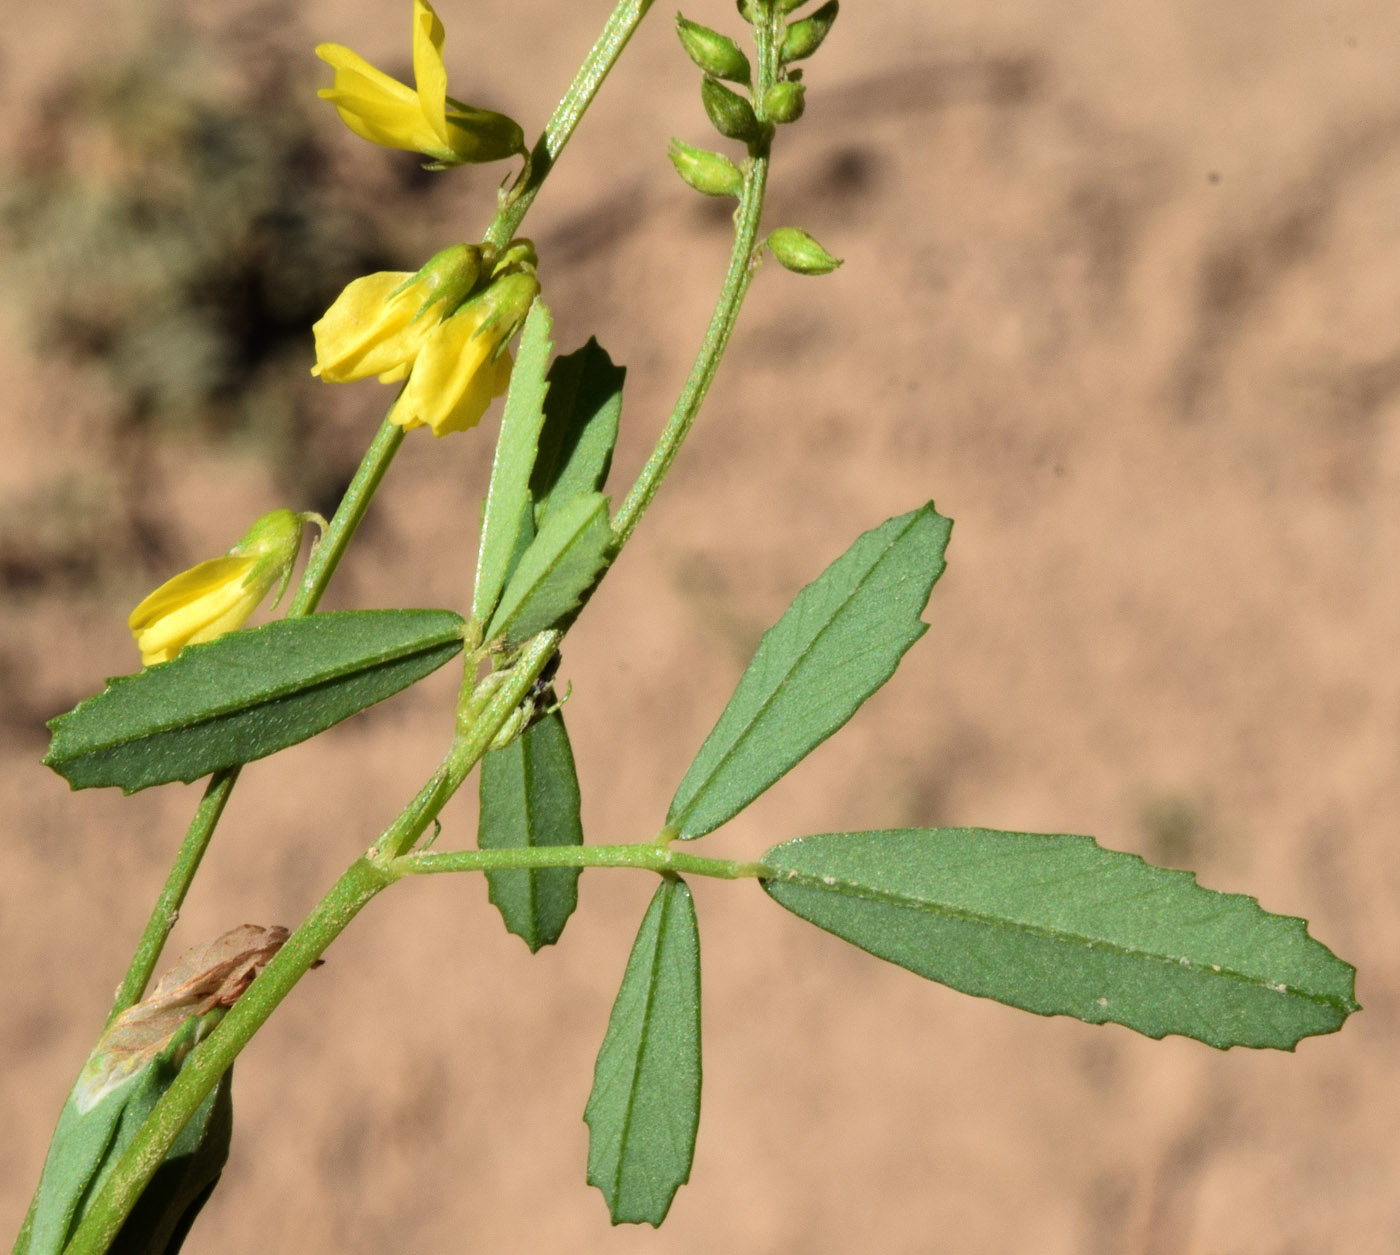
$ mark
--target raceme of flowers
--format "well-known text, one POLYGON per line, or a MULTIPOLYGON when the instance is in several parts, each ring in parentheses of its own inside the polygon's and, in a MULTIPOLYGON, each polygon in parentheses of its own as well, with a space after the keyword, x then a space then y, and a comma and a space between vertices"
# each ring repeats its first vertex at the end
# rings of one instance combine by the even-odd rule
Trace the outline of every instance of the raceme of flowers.
POLYGON ((313 372, 334 383, 377 375, 382 382, 408 381, 388 417, 405 430, 427 425, 437 436, 474 427, 508 384, 513 360, 506 346, 524 320, 539 290, 533 246, 523 240, 515 242, 492 268, 486 287, 464 300, 484 268, 489 252, 476 246, 456 245, 439 253, 417 273, 383 272, 352 281, 313 329, 318 359, 313 372))

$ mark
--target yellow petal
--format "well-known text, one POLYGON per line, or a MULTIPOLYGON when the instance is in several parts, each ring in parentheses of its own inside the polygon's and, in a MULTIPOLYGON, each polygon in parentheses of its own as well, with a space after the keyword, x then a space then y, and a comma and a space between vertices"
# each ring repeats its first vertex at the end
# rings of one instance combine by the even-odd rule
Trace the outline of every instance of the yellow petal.
POLYGON ((316 47, 315 54, 336 69, 336 86, 348 91, 355 90, 367 92, 375 91, 409 104, 416 99, 416 91, 388 75, 345 46, 331 43, 323 43, 316 47), (355 76, 364 81, 356 87, 353 82, 355 76))
POLYGON ((423 152, 448 160, 453 155, 438 131, 424 115, 416 92, 378 69, 350 49, 338 44, 322 44, 317 47, 316 54, 336 69, 333 86, 318 90, 318 96, 334 104, 343 121, 354 133, 378 145, 423 152))
POLYGON ((429 424, 438 435, 447 430, 460 430, 478 423, 490 401, 494 372, 484 385, 480 377, 501 340, 482 322, 490 316, 490 307, 476 301, 442 323, 426 341, 415 362, 407 384, 394 409, 393 421, 406 428, 429 424))
POLYGON ((328 382, 345 382, 379 375, 384 383, 406 376, 424 341, 441 318, 443 294, 428 281, 406 272, 381 272, 355 280, 346 287, 326 315, 313 326, 320 375, 328 382))
POLYGON ((146 665, 169 660, 186 644, 203 642, 243 624, 267 592, 267 585, 253 578, 257 557, 228 555, 203 562, 172 578, 142 601, 127 620, 146 665))
POLYGON ((251 556, 226 555, 202 562, 167 581, 142 600, 129 616, 128 626, 134 633, 167 616, 192 600, 203 596, 212 590, 238 584, 251 572, 256 560, 251 556))
POLYGON ((413 61, 416 90, 423 115, 438 137, 440 143, 447 146, 449 137, 445 114, 446 106, 447 78, 442 53, 445 36, 443 25, 427 0, 414 0, 413 31, 413 61))

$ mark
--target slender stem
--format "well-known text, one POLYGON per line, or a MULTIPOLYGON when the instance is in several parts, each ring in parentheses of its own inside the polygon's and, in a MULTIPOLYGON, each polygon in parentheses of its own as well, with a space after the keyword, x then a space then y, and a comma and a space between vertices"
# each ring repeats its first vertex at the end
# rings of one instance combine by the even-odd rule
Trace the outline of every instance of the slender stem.
POLYGON ((141 1127, 65 1248, 66 1255, 100 1255, 105 1252, 189 1117, 218 1082, 240 1050, 331 943, 369 901, 395 879, 363 857, 352 864, 223 1019, 217 1029, 193 1051, 170 1086, 141 1127))
POLYGON ((748 166, 736 214, 736 233, 726 276, 705 337, 686 382, 656 446, 611 523, 619 546, 625 544, 669 471, 706 396, 731 337, 756 265, 755 249, 768 172, 769 156, 764 152, 753 157, 748 166))
POLYGON ((763 864, 697 856, 647 842, 641 844, 541 847, 484 850, 424 851, 407 854, 393 860, 388 866, 397 876, 462 872, 576 867, 626 868, 702 876, 729 880, 766 877, 772 874, 763 864))
POLYGON ((141 999, 155 969, 169 934, 179 916, 180 909, 238 777, 240 768, 236 766, 217 772, 212 776, 188 827, 186 835, 147 923, 109 1014, 109 1022, 141 999))
POLYGON ((404 437, 404 429, 385 416, 325 532, 311 554, 295 596, 287 612, 287 618, 303 617, 314 612, 350 541, 357 530, 404 437))
POLYGON ((511 240, 559 155, 633 34, 651 6, 653 0, 619 0, 531 152, 529 160, 484 240, 503 249, 511 240))
POLYGON ((557 650, 564 633, 553 630, 534 636, 486 702, 473 710, 470 690, 464 695, 466 719, 437 773, 373 846, 369 857, 383 868, 411 848, 489 749, 494 738, 522 701, 557 650))

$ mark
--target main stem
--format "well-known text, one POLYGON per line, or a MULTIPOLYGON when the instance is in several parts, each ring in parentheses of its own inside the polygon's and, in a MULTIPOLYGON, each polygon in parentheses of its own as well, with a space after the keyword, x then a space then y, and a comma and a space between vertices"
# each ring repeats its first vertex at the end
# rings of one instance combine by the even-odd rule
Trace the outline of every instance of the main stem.
POLYGON ((529 160, 485 237, 485 241, 503 249, 511 240, 565 145, 652 4, 652 0, 620 0, 530 153, 529 160))
MULTIPOLYGON (((185 1124, 256 1031, 359 911, 387 886, 404 875, 560 866, 629 868, 734 879, 763 877, 763 864, 705 858, 676 851, 667 844, 409 853, 478 761, 556 651, 562 634, 551 630, 533 639, 472 725, 457 737, 439 769, 364 858, 355 861, 209 1037, 194 1051, 114 1169, 66 1248, 66 1255, 101 1255, 108 1247, 185 1124)), ((735 241, 722 289, 702 346, 663 433, 613 522, 619 548, 626 542, 670 468, 707 393, 729 341, 756 264, 757 234, 767 181, 769 130, 751 151, 736 216, 735 241)), ((510 241, 557 157, 652 1, 621 0, 533 150, 531 162, 485 237, 499 247, 510 241)), ((311 614, 402 440, 403 431, 385 420, 306 571, 288 615, 311 614)), ((233 782, 215 779, 201 807, 211 818, 197 825, 206 844, 233 782)), ((759 30, 758 100, 771 74, 771 31, 759 30)), ((157 904, 159 917, 172 923, 182 888, 157 904)), ((189 877, 204 849, 191 850, 189 877)))
MULTIPOLYGON (((513 237, 548 174, 636 28, 650 7, 653 0, 620 0, 536 143, 522 186, 496 216, 483 238, 502 248, 513 237)), ((118 991, 108 1018, 114 1018, 142 998, 240 772, 238 766, 214 774, 192 820, 118 991)), ((323 536, 313 550, 286 616, 292 619, 313 613, 403 441, 404 430, 385 416, 323 536)))

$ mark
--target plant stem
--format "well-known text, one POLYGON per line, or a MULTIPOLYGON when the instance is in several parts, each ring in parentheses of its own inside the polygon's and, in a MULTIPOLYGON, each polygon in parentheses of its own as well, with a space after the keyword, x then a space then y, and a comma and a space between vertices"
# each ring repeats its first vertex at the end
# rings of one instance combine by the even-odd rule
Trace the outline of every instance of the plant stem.
POLYGON ((387 414, 375 435, 325 532, 312 551, 296 593, 287 611, 287 618, 303 617, 314 612, 348 545, 358 528, 404 437, 404 429, 390 421, 387 414))
MULTIPOLYGON (((621 0, 556 108, 535 147, 526 184, 496 216, 484 237, 502 247, 511 240, 557 158, 653 0, 621 0)), ((112 1018, 135 1003, 143 995, 240 771, 237 767, 215 774, 189 826, 177 858, 154 907, 114 1002, 112 1018)), ((401 444, 405 431, 385 416, 325 532, 313 549, 286 617, 295 618, 313 614, 401 444)))
POLYGON ((391 861, 387 869, 399 876, 464 872, 572 867, 624 868, 702 876, 731 880, 763 877, 771 874, 763 864, 703 857, 647 842, 642 844, 526 847, 507 849, 444 851, 425 851, 403 855, 391 861))
POLYGON ((619 0, 532 150, 527 164, 485 237, 485 241, 503 249, 512 238, 562 150, 636 29, 651 7, 652 0, 619 0))
POLYGON ((672 465, 707 394, 729 342, 758 260, 756 246, 768 175, 771 132, 762 113, 763 93, 772 81, 776 63, 772 25, 761 23, 756 29, 758 52, 754 104, 764 131, 752 146, 735 215, 736 231, 728 269, 707 332, 682 391, 654 449, 611 523, 619 546, 626 543, 672 465))
POLYGON ((369 901, 395 879, 363 857, 352 864, 223 1019, 216 1030, 192 1052, 123 1155, 66 1246, 65 1255, 100 1255, 108 1249, 125 1219, 192 1113, 219 1081, 240 1050, 331 943, 369 901))
POLYGON ((109 1014, 108 1023, 140 1000, 145 992, 170 932, 179 916, 180 909, 241 769, 236 766, 214 773, 208 784, 147 923, 109 1014))

